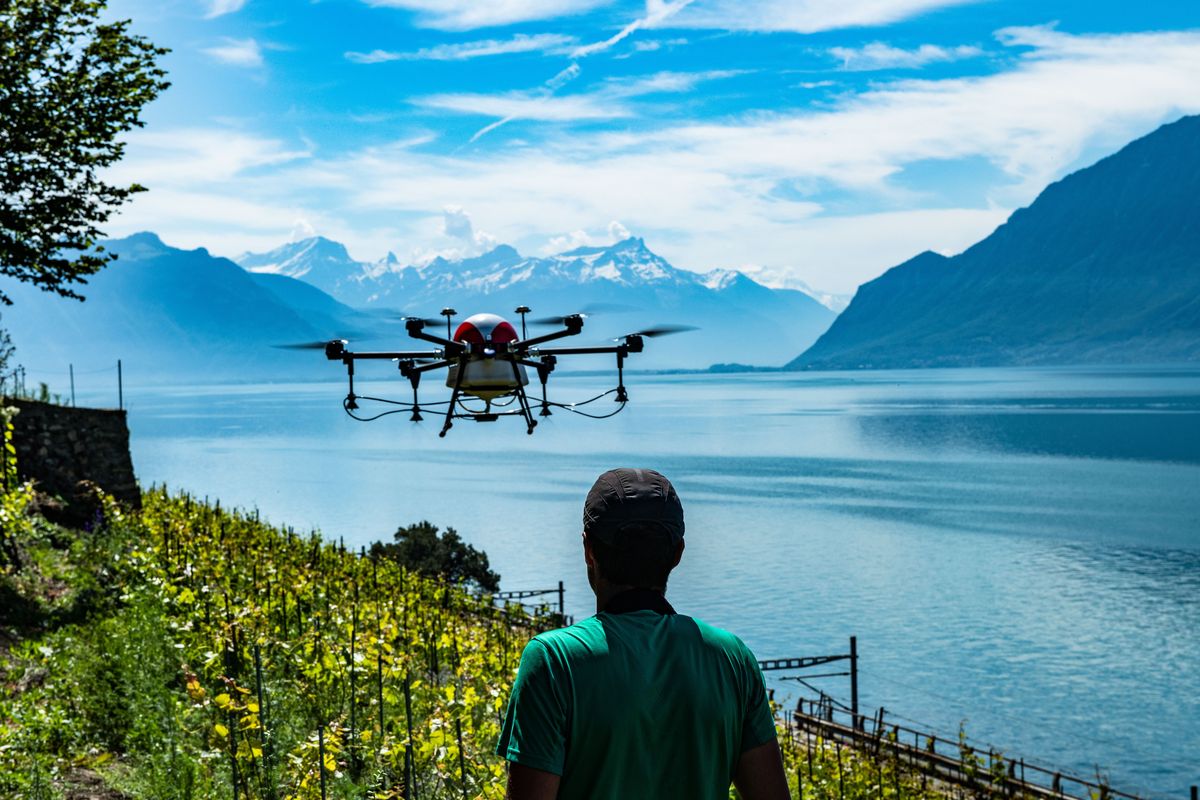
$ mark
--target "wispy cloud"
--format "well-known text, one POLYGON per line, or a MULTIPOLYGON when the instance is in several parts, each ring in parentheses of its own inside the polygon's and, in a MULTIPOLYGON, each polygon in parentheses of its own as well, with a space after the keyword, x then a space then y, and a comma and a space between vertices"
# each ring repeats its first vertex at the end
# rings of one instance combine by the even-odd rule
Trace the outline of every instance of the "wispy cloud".
POLYGON ((247 0, 208 0, 207 4, 208 10, 205 16, 210 19, 239 11, 245 6, 247 0))
POLYGON ((608 50, 640 29, 663 24, 691 4, 695 0, 675 0, 671 3, 666 0, 646 0, 646 9, 645 14, 629 23, 615 34, 602 41, 580 47, 573 51, 572 57, 576 59, 587 57, 608 50))
POLYGON ((978 47, 965 45, 947 48, 930 44, 926 44, 911 50, 894 47, 882 42, 873 42, 859 48, 841 47, 830 48, 829 54, 841 62, 841 68, 848 71, 869 71, 889 69, 912 69, 919 68, 931 63, 947 62, 976 57, 984 52, 978 47))
POLYGON ((627 108, 594 96, 578 95, 559 97, 549 96, 543 97, 520 94, 495 95, 460 93, 435 95, 418 98, 413 101, 417 105, 428 108, 514 120, 519 119, 556 122, 607 119, 631 116, 632 112, 627 108))
POLYGON ((415 12, 415 21, 419 26, 445 30, 464 30, 542 20, 583 13, 612 2, 614 0, 365 0, 369 5, 396 8, 415 12))
POLYGON ((412 61, 421 60, 454 61, 501 55, 534 52, 563 53, 576 42, 576 37, 558 34, 518 34, 510 39, 502 40, 491 39, 451 44, 445 44, 413 51, 387 51, 378 49, 365 53, 352 51, 344 54, 346 58, 354 63, 370 64, 394 61, 412 61))
POLYGON ((252 38, 243 40, 227 38, 222 45, 202 49, 202 52, 223 63, 243 67, 261 67, 264 63, 261 48, 256 40, 252 38))
MULTIPOLYGON (((879 81, 817 109, 786 110, 707 122, 651 124, 636 131, 561 130, 548 124, 532 146, 439 155, 411 141, 321 157, 283 142, 233 135, 225 130, 179 136, 168 130, 131 137, 121 176, 150 184, 152 191, 132 202, 116 229, 152 228, 181 242, 207 243, 234 253, 267 238, 284 239, 298 215, 321 216, 321 231, 379 251, 443 231, 445 206, 464 206, 499 241, 543 243, 568 231, 589 230, 617 215, 680 265, 700 269, 750 263, 772 266, 814 265, 805 279, 835 291, 844 291, 924 248, 954 252, 989 232, 1016 205, 1023 204, 1083 156, 1105 152, 1181 113, 1200 113, 1200 32, 1076 36, 1045 28, 1009 28, 998 39, 1013 56, 1002 71, 966 78, 879 81), (989 164, 995 172, 971 207, 955 207, 936 196, 897 196, 896 178, 911 164, 934 161, 989 164), (830 186, 839 190, 837 211, 822 205, 830 186), (208 222, 221 214, 230 228, 208 222), (306 196, 314 207, 296 209, 306 196)), ((637 111, 632 99, 596 95, 598 88, 573 112, 637 111)), ((442 103, 465 113, 536 113, 528 106, 480 108, 470 99, 442 103)), ((572 108, 541 113, 567 117, 572 108)))
POLYGON ((542 91, 496 94, 455 93, 434 95, 416 98, 412 102, 421 107, 500 118, 476 135, 475 139, 498 126, 518 119, 538 121, 568 122, 618 118, 635 116, 637 111, 626 101, 639 97, 656 94, 689 92, 702 82, 732 77, 744 73, 734 70, 715 70, 696 72, 661 72, 648 75, 606 80, 592 92, 558 96, 552 91, 574 78, 580 68, 574 63, 548 83, 542 91))
POLYGON ((979 2, 983 0, 710 0, 703 3, 697 3, 671 21, 668 27, 770 32, 785 31, 808 33, 854 27, 874 26, 888 24, 940 9, 979 2))

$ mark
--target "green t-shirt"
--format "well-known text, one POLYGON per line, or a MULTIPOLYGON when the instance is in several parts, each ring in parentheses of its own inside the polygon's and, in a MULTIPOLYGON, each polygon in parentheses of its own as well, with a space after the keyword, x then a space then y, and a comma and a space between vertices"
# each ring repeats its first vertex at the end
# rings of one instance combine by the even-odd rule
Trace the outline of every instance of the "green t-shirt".
POLYGON ((763 679, 753 654, 738 637, 688 616, 641 610, 621 614, 601 613, 571 626, 538 635, 525 647, 496 753, 511 761, 562 776, 558 798, 637 798, 726 799, 740 753, 773 739, 776 733, 763 679))

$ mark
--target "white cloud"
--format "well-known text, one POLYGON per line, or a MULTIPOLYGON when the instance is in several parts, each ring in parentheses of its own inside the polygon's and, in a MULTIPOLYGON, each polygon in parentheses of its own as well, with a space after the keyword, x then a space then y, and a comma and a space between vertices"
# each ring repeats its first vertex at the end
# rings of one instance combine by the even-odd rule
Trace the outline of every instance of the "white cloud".
POLYGON ((210 19, 239 11, 245 6, 247 0, 208 0, 208 10, 205 16, 210 19))
POLYGON ((631 116, 632 112, 627 108, 589 95, 579 95, 560 97, 523 94, 494 95, 462 93, 429 96, 413 99, 414 103, 423 107, 462 113, 494 117, 509 120, 519 119, 555 122, 606 119, 631 116))
POLYGON ((572 58, 582 58, 608 50, 638 30, 663 24, 695 1, 693 0, 675 0, 671 3, 666 0, 646 0, 646 10, 644 15, 629 23, 614 35, 605 40, 577 48, 572 54, 572 58))
POLYGON ((256 40, 252 38, 243 40, 226 38, 222 45, 206 48, 201 51, 223 63, 244 67, 261 67, 264 62, 260 46, 256 40))
POLYGON ((708 2, 694 4, 662 27, 750 31, 811 33, 850 27, 865 27, 889 24, 940 9, 979 2, 983 0, 712 0, 708 2))
MULTIPOLYGON (((132 228, 154 228, 165 236, 207 229, 207 243, 237 253, 244 241, 275 231, 276 243, 288 234, 297 216, 305 215, 324 233, 380 255, 399 241, 426 242, 446 236, 445 206, 470 207, 497 239, 535 249, 565 231, 591 231, 597 220, 620 218, 678 265, 700 270, 749 263, 796 272, 811 284, 842 292, 922 249, 957 250, 987 234, 1006 214, 1083 159, 1102 154, 1182 113, 1200 113, 1200 32, 1074 36, 1042 27, 1002 30, 998 39, 1017 56, 1007 71, 967 78, 879 82, 815 110, 777 111, 706 123, 664 123, 630 132, 563 131, 549 126, 532 143, 483 152, 435 154, 411 141, 320 157, 280 141, 244 136, 228 130, 133 134, 121 175, 151 186, 124 215, 132 228), (947 207, 946 201, 908 194, 898 203, 894 178, 910 163, 985 159, 998 174, 974 208, 947 207), (820 203, 830 186, 839 190, 837 214, 820 203), (297 198, 311 197, 318 209, 297 209, 297 198)), ((448 239, 445 243, 463 248, 466 240, 448 239)), ((494 113, 526 110, 496 107, 494 113)))
POLYGON ((295 242, 314 237, 317 235, 317 228, 305 217, 298 217, 293 224, 293 226, 288 238, 288 242, 295 242))
POLYGON ((687 38, 674 38, 665 40, 657 39, 635 41, 632 46, 635 51, 640 52, 652 52, 657 51, 663 48, 671 48, 688 44, 687 38))
POLYGON ((553 236, 539 249, 543 255, 551 255, 569 251, 584 247, 608 246, 629 238, 632 234, 620 221, 614 220, 608 224, 603 234, 598 234, 582 228, 564 234, 553 236))
POLYGON ((613 0, 365 0, 369 5, 402 9, 415 12, 417 24, 424 27, 446 30, 465 30, 484 27, 506 25, 578 14, 609 3, 613 0))
MULTIPOLYGON (((611 119, 635 116, 635 111, 626 101, 633 98, 652 94, 689 92, 702 82, 735 76, 743 73, 730 70, 714 70, 703 72, 665 72, 605 81, 599 88, 591 92, 571 95, 555 95, 549 90, 500 94, 479 94, 469 93, 443 94, 414 98, 411 102, 422 107, 461 113, 495 117, 499 119, 474 135, 473 142, 503 124, 520 119, 537 121, 564 122, 611 119)), ((578 75, 578 65, 573 64, 546 84, 557 88, 578 75)))
POLYGON ((576 41, 575 37, 557 34, 517 34, 512 39, 500 40, 493 39, 441 45, 409 52, 374 50, 368 53, 354 52, 344 53, 347 59, 356 63, 369 64, 403 60, 428 60, 451 61, 498 55, 533 52, 564 52, 566 47, 576 41))
POLYGON ((949 62, 979 56, 983 51, 977 47, 964 45, 948 48, 930 44, 926 44, 912 50, 897 48, 882 42, 872 42, 860 48, 834 47, 829 50, 830 55, 842 62, 842 69, 849 71, 867 71, 900 68, 907 69, 919 68, 928 64, 938 62, 949 62))

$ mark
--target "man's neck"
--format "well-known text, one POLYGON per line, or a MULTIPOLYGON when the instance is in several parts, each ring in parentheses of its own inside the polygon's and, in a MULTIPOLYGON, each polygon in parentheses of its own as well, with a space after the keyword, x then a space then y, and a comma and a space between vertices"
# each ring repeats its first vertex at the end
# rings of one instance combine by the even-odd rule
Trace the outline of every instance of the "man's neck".
MULTIPOLYGON (((602 583, 594 588, 596 596, 596 612, 599 613, 605 610, 611 600, 618 595, 636 588, 629 585, 615 585, 602 583)), ((665 595, 665 590, 660 588, 644 589, 644 591, 653 591, 661 595, 665 595)))

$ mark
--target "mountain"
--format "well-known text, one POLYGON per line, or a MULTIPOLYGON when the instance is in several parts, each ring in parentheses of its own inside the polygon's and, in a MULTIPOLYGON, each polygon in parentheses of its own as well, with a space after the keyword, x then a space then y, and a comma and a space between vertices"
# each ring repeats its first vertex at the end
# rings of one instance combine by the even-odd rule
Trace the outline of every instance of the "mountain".
MULTIPOLYGON (((393 309, 404 314, 431 316, 449 305, 466 315, 490 310, 516 322, 512 309, 522 304, 534 308, 533 318, 570 313, 596 307, 608 309, 589 318, 581 342, 603 340, 661 323, 692 324, 701 330, 676 337, 656 339, 632 366, 643 368, 703 368, 718 362, 779 364, 817 339, 836 314, 802 291, 770 289, 737 272, 724 270, 701 274, 677 268, 648 248, 641 238, 630 238, 607 247, 585 247, 545 258, 527 257, 505 244, 477 257, 452 260, 437 258, 425 264, 397 267, 394 260, 373 264, 352 261, 342 245, 315 237, 262 254, 245 254, 237 262, 255 273, 285 274, 316 285, 350 306, 393 309)), ((595 368, 606 368, 608 363, 596 359, 595 368)), ((579 369, 592 366, 581 361, 579 369)))
POLYGON ((1200 361, 1200 219, 1195 206, 1200 193, 1200 117, 1191 116, 1166 125, 1108 157, 1047 187, 1028 208, 1020 209, 987 238, 953 258, 926 251, 862 286, 846 309, 818 342, 787 366, 798 369, 883 368, 1034 364, 1166 363, 1200 361))
POLYGON ((370 265, 352 259, 345 246, 340 243, 318 236, 283 245, 263 254, 247 253, 236 259, 240 266, 254 273, 279 275, 301 280, 353 306, 367 305, 375 300, 373 294, 377 289, 374 278, 400 265, 392 252, 380 264, 370 265))
POLYGON ((273 344, 326 339, 370 320, 305 283, 282 275, 252 275, 227 259, 213 257, 204 249, 186 251, 167 246, 153 233, 142 233, 104 244, 120 258, 77 288, 88 299, 84 302, 48 294, 26 284, 6 281, 5 289, 15 300, 0 319, 17 346, 16 361, 28 368, 30 385, 37 379, 48 380, 61 390, 70 363, 80 372, 109 367, 122 358, 127 382, 142 383, 206 380, 245 380, 289 376, 311 365, 312 354, 271 348, 273 344))

